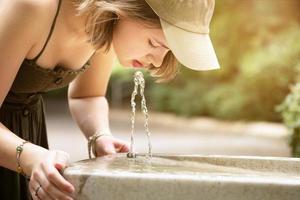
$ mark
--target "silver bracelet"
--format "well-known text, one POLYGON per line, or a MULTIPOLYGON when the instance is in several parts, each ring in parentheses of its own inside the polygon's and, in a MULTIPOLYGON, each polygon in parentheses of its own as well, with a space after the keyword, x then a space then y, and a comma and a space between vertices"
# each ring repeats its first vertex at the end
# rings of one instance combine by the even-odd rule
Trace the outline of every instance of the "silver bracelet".
POLYGON ((96 141, 97 139, 102 136, 111 136, 113 135, 109 132, 111 131, 96 131, 96 133, 88 138, 88 151, 89 159, 92 159, 92 151, 95 158, 96 156, 97 158, 96 147, 95 149, 96 141))
POLYGON ((23 141, 21 144, 16 147, 16 152, 17 168, 17 172, 22 175, 27 179, 29 179, 29 175, 28 177, 23 170, 23 169, 20 162, 20 157, 23 151, 23 147, 26 143, 30 143, 27 141, 23 141))

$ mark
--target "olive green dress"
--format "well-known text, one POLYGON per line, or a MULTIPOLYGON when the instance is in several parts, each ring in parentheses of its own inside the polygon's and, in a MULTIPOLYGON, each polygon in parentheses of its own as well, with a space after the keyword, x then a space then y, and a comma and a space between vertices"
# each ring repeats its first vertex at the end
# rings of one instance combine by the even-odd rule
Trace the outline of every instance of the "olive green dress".
MULTIPOLYGON (((43 102, 42 94, 48 91, 66 86, 79 74, 83 73, 89 67, 89 61, 80 70, 73 70, 65 68, 62 66, 56 66, 53 70, 43 68, 37 65, 36 62, 43 52, 52 34, 61 3, 61 0, 59 0, 57 11, 51 27, 51 30, 42 50, 34 59, 31 60, 25 59, 21 65, 13 84, 0 109, 0 121, 9 129, 14 133, 23 139, 48 149, 48 145, 43 102)), ((28 188, 28 182, 23 176, 19 175, 15 172, 2 167, 0 167, 0 200, 26 200, 31 198, 28 188)))

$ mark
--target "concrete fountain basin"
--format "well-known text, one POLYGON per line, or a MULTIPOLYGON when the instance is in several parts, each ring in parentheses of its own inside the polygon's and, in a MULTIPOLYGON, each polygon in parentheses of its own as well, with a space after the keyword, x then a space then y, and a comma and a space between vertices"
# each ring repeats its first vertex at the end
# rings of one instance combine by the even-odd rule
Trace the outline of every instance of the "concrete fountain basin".
POLYGON ((296 200, 300 200, 300 159, 294 158, 264 157, 224 156, 162 155, 156 154, 150 159, 144 155, 139 155, 135 158, 127 158, 125 154, 116 154, 102 157, 90 160, 85 160, 74 163, 64 171, 64 177, 72 183, 76 189, 76 199, 81 200, 156 200, 160 199, 165 200, 233 200, 296 200))

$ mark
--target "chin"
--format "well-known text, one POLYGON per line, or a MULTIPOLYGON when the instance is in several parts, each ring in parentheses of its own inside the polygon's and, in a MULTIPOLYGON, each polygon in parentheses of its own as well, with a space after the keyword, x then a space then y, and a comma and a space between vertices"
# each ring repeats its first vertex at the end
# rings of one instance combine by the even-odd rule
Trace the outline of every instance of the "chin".
POLYGON ((125 61, 119 60, 120 65, 127 68, 133 68, 132 63, 133 62, 127 61, 125 61))

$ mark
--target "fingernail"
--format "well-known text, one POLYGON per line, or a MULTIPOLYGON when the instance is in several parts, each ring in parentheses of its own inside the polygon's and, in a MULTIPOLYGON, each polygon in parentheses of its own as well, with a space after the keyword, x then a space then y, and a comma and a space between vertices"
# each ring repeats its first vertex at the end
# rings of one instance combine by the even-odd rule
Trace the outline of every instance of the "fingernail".
POLYGON ((72 187, 68 187, 67 189, 69 193, 73 194, 75 191, 76 190, 72 187))

